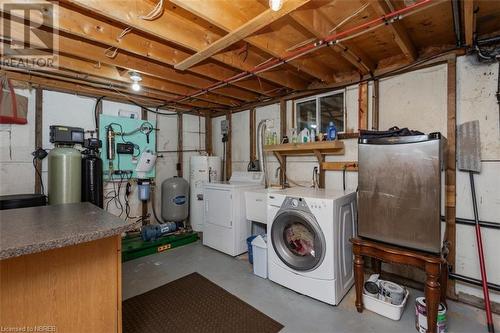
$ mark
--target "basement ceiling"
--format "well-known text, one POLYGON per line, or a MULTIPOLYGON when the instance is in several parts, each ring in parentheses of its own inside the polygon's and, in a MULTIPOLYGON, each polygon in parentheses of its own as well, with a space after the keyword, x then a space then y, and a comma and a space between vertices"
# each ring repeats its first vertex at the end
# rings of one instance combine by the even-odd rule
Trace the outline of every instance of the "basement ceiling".
MULTIPOLYGON (((254 102, 312 88, 325 88, 372 76, 390 68, 397 68, 456 47, 452 4, 451 0, 284 0, 282 8, 276 12, 271 11, 267 0, 252 1, 246 0, 112 0, 59 0, 55 5, 58 10, 58 22, 55 27, 43 26, 43 33, 51 35, 53 27, 59 35, 59 69, 50 71, 29 71, 30 76, 47 83, 54 81, 112 89, 114 94, 126 94, 158 103, 174 103, 189 109, 208 109, 217 111, 238 107, 254 102), (131 92, 129 70, 142 73, 141 92, 131 92), (329 36, 335 43, 318 47, 311 46, 329 36), (296 58, 292 57, 308 46, 312 49, 296 58)), ((474 32, 480 37, 496 35, 500 30, 500 1, 480 0, 457 1, 460 15, 461 37, 470 47, 474 32)), ((14 41, 22 37, 24 21, 2 11, 2 19, 10 20, 13 27, 10 38, 14 41)), ((32 17, 31 21, 40 22, 40 17, 32 17)), ((17 70, 18 78, 26 74, 17 70)))

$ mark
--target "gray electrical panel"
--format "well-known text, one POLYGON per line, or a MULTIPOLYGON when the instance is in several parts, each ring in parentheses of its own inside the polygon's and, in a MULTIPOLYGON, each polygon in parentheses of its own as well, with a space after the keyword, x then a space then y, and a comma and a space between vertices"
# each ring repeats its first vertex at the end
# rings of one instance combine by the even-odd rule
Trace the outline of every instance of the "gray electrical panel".
POLYGON ((221 123, 221 134, 223 135, 227 135, 229 131, 229 124, 228 120, 222 120, 221 123))

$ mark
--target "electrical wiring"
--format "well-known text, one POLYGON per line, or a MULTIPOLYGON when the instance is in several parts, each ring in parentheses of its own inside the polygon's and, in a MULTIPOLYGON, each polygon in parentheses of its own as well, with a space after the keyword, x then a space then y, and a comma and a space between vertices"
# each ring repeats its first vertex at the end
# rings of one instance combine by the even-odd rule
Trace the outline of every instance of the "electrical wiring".
POLYGON ((131 193, 131 188, 132 184, 131 183, 132 175, 130 174, 127 178, 127 182, 126 184, 124 196, 125 206, 125 220, 130 219, 134 219, 140 217, 138 216, 130 216, 131 207, 130 206, 129 201, 129 197, 131 193))
POLYGON ((94 109, 95 127, 97 130, 98 128, 98 109, 99 103, 106 97, 104 96, 100 96, 96 101, 94 109))
POLYGON ((43 181, 42 175, 36 164, 36 157, 33 157, 32 164, 33 162, 33 166, 36 172, 38 177, 39 177, 41 188, 41 194, 44 195, 45 195, 45 193, 43 181))
POLYGON ((116 210, 117 208, 120 212, 119 217, 121 217, 126 210, 126 207, 124 207, 122 202, 121 201, 120 195, 122 187, 124 181, 124 177, 121 173, 120 176, 119 180, 112 180, 111 181, 113 188, 113 189, 107 192, 104 197, 105 201, 107 198, 106 207, 105 205, 107 211, 109 211, 109 207, 112 202, 114 203, 116 210), (118 181, 118 185, 115 183, 118 181))
POLYGON ((163 0, 160 0, 155 6, 149 13, 145 15, 139 16, 140 19, 151 21, 156 19, 161 16, 161 15, 163 12, 163 0))

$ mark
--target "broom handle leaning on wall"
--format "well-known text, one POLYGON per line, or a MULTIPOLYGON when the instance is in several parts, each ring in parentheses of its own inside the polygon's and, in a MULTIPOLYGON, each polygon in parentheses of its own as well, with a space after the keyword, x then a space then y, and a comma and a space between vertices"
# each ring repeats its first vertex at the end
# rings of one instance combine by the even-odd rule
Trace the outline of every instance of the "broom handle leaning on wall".
POLYGON ((475 225, 478 253, 480 265, 482 285, 484 297, 485 307, 487 319, 487 325, 489 333, 495 333, 494 327, 489 296, 489 291, 487 281, 487 277, 485 265, 481 232, 480 227, 478 214, 477 201, 475 192, 474 175, 472 171, 469 171, 471 190, 472 196, 475 225))

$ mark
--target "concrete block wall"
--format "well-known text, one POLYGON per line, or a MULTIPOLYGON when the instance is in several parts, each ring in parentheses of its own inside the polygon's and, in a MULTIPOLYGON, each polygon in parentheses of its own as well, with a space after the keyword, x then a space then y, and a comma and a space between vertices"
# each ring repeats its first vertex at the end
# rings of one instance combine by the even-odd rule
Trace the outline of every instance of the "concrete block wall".
POLYGON ((15 89, 16 94, 28 97, 28 112, 27 117, 28 121, 28 125, 0 124, 0 195, 5 195, 19 193, 33 193, 35 181, 35 172, 32 163, 32 159, 31 152, 34 151, 35 143, 35 90, 15 89))
MULTIPOLYGON (((31 153, 35 148, 35 90, 16 89, 16 93, 29 97, 28 114, 28 125, 0 125, 0 195, 27 193, 34 193, 35 172, 32 163, 31 153)), ((42 136, 43 148, 48 150, 54 147, 49 141, 49 125, 62 125, 82 127, 86 130, 91 130, 95 129, 94 110, 96 98, 45 90, 43 94, 42 112, 43 130, 42 136)), ((191 115, 183 115, 183 135, 184 149, 204 149, 204 118, 191 115)), ((158 150, 177 150, 177 115, 172 116, 158 116, 158 150)), ((162 153, 163 157, 159 158, 156 167, 156 180, 157 184, 168 178, 176 175, 177 153, 162 153)), ((103 100, 102 107, 102 113, 117 116, 120 110, 132 111, 141 116, 141 108, 132 104, 115 102, 103 100)), ((130 197, 131 216, 140 216, 142 211, 140 202, 137 197, 137 187, 134 183, 130 197)), ((198 153, 194 152, 184 154, 184 178, 189 179, 189 156, 198 153)), ((47 185, 47 158, 42 163, 42 172, 46 193, 49 189, 47 185)), ((109 211, 114 214, 119 215, 120 209, 112 202, 109 206, 109 211)), ((113 183, 106 183, 104 187, 104 194, 113 190, 113 183)), ((156 200, 156 205, 159 214, 160 198, 158 193, 156 200)), ((125 190, 124 184, 121 189, 121 200, 124 205, 123 195, 125 190)), ((155 113, 148 112, 148 119, 155 119, 155 113)))

